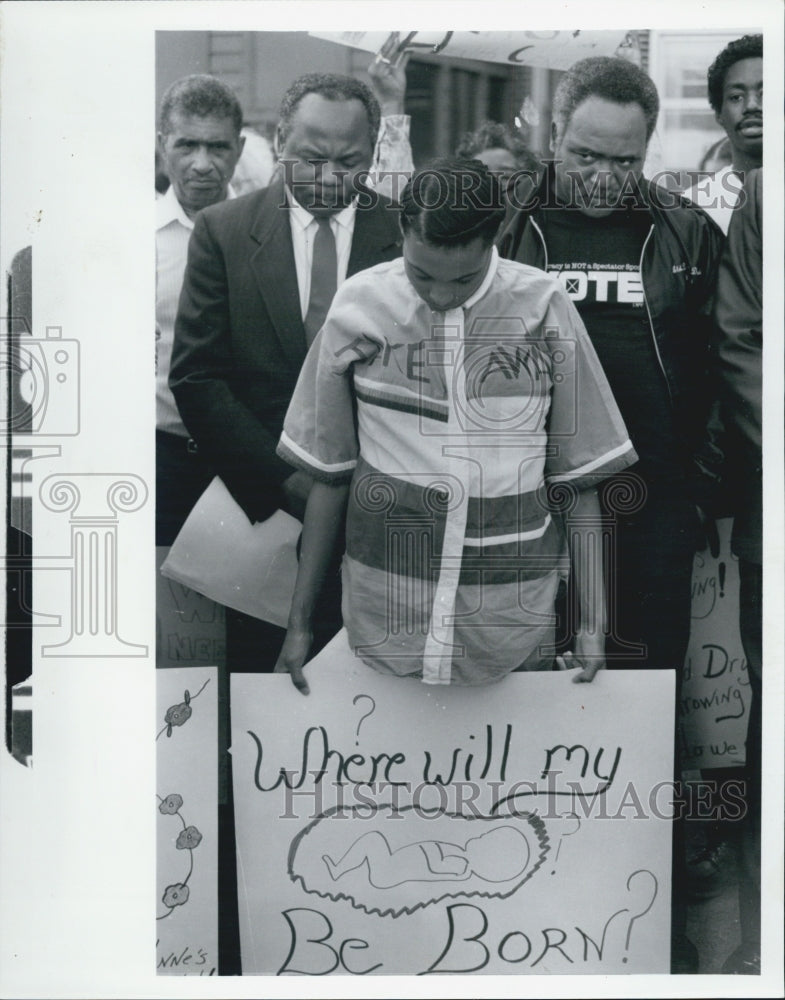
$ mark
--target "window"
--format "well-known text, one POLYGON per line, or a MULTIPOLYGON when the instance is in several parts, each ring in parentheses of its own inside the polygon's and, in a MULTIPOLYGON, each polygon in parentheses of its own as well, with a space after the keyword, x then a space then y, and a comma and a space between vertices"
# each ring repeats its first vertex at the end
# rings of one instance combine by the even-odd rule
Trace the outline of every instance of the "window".
MULTIPOLYGON (((755 30, 748 28, 730 32, 707 31, 682 32, 652 31, 649 71, 658 89, 661 105, 658 127, 652 142, 646 171, 649 176, 660 170, 687 171, 702 169, 714 170, 722 165, 722 149, 725 133, 717 123, 708 101, 706 77, 708 68, 722 49, 731 41, 755 30)), ((669 186, 687 187, 689 181, 685 178, 684 183, 677 185, 670 179, 669 186)))
POLYGON ((485 118, 511 125, 514 115, 513 90, 514 70, 506 68, 500 73, 498 66, 474 61, 452 61, 441 58, 426 58, 414 56, 407 65, 406 113, 411 116, 411 141, 415 165, 419 165, 433 156, 451 155, 464 133, 475 129, 485 118))

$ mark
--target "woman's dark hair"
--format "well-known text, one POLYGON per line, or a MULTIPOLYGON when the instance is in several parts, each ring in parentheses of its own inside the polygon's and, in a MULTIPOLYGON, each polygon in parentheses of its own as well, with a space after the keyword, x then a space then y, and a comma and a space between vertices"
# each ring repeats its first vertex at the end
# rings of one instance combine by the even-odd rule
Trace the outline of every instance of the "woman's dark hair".
POLYGON ((415 172, 401 195, 401 228, 405 234, 414 233, 422 242, 436 246, 464 246, 479 237, 489 246, 493 241, 505 214, 505 204, 499 180, 479 160, 456 158, 437 159, 415 172))
POLYGON ((513 156, 519 169, 536 170, 540 167, 537 159, 521 136, 506 125, 486 119, 475 131, 464 133, 456 149, 456 156, 463 158, 472 158, 489 149, 503 148, 509 150, 513 156))

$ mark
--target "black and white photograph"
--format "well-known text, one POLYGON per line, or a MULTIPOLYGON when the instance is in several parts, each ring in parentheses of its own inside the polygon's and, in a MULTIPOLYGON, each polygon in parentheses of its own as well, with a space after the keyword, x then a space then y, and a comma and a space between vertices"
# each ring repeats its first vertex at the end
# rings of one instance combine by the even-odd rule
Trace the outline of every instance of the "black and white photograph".
POLYGON ((0 993, 10 996, 423 996, 448 988, 458 996, 520 996, 519 975, 546 996, 779 996, 782 984, 783 585, 782 9, 761 0, 744 5, 664 4, 655 11, 569 4, 552 13, 523 4, 453 5, 192 3, 3 5, 5 107, 0 140, 6 470, 4 819, 0 832, 0 993))

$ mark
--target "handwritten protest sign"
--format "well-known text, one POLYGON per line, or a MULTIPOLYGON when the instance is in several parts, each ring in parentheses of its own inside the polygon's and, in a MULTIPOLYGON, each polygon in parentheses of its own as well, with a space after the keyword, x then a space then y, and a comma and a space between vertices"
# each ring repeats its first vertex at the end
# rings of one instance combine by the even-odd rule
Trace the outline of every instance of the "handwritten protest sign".
POLYGON ((159 974, 217 975, 217 862, 218 789, 217 784, 217 719, 218 671, 214 666, 157 670, 156 794, 157 851, 156 930, 157 970, 159 974))
POLYGON ((226 658, 225 608, 186 585, 160 575, 160 569, 169 552, 169 547, 156 547, 156 667, 211 666, 224 666, 226 658))
POLYGON ((747 667, 739 632, 739 578, 737 561, 730 551, 731 519, 718 521, 720 554, 716 559, 707 551, 696 554, 693 572, 691 637, 685 667, 681 702, 678 708, 682 731, 681 750, 682 766, 686 768, 707 768, 737 766, 744 763, 744 748, 751 695, 747 667))
POLYGON ((244 974, 367 974, 667 972, 669 967, 670 833, 673 679, 669 672, 604 671, 592 685, 575 685, 567 672, 515 674, 496 684, 475 688, 425 686, 419 681, 379 675, 354 658, 342 632, 306 669, 312 694, 302 697, 284 674, 232 676, 232 747, 242 959, 244 974))
MULTIPOLYGON (((624 30, 589 31, 577 30, 567 31, 549 30, 545 31, 430 31, 396 32, 395 46, 402 52, 407 51, 517 65, 538 66, 564 70, 580 59, 588 56, 613 55, 628 33, 624 30)), ((376 53, 390 42, 390 32, 344 31, 340 32, 309 32, 311 36, 376 53)))

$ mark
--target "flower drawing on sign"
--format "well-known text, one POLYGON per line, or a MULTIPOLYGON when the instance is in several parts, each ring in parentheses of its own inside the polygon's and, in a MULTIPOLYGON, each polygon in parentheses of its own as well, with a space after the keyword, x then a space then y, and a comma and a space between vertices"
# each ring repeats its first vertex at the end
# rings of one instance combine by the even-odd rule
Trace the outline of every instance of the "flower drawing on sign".
POLYGON ((163 904, 171 909, 184 904, 188 901, 189 895, 189 890, 187 885, 183 883, 177 883, 167 887, 162 898, 163 904))
MULTIPOLYGON (((176 816, 182 828, 174 839, 174 835, 167 836, 167 843, 174 843, 176 851, 188 851, 188 870, 184 877, 167 885, 161 897, 166 912, 157 916, 157 920, 165 919, 178 907, 188 902, 190 894, 188 883, 194 871, 193 851, 201 842, 204 837, 196 826, 187 824, 180 811, 184 803, 183 797, 177 793, 171 793, 164 797, 159 797, 158 811, 163 816, 176 816)), ((160 871, 160 853, 159 855, 159 873, 160 871)))
POLYGON ((165 718, 167 725, 167 736, 171 738, 172 732, 172 727, 182 725, 190 718, 193 711, 190 706, 190 694, 187 689, 184 693, 184 701, 169 708, 166 713, 165 718))
POLYGON ((168 737, 172 737, 173 728, 183 726, 191 717, 193 710, 190 703, 199 696, 209 682, 209 678, 195 695, 191 696, 187 688, 184 692, 184 697, 183 701, 169 707, 166 712, 164 718, 164 726, 156 736, 156 742, 164 731, 168 737))
POLYGON ((178 813, 183 804, 182 796, 175 793, 169 795, 162 799, 159 805, 159 811, 165 815, 172 815, 178 813))
POLYGON ((176 848, 180 850, 187 849, 192 849, 198 846, 202 839, 202 835, 198 829, 194 826, 188 826, 177 835, 176 848))

